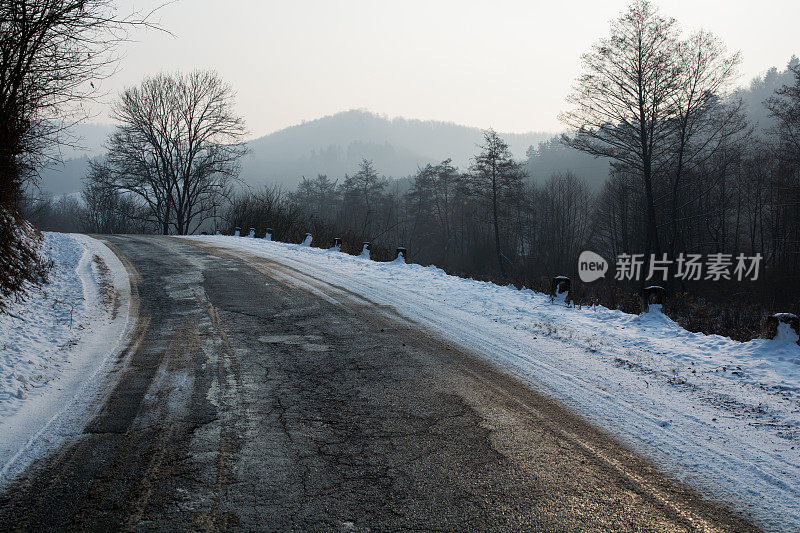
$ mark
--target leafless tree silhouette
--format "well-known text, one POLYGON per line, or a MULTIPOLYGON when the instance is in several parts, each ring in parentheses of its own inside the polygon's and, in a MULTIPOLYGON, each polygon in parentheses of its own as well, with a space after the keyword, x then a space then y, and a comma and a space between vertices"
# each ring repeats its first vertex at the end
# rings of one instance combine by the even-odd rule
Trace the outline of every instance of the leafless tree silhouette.
POLYGON ((108 171, 97 174, 105 177, 105 186, 135 195, 149 207, 150 213, 158 223, 162 233, 188 234, 194 232, 219 206, 222 199, 228 194, 230 182, 238 177, 240 159, 247 151, 243 138, 246 133, 243 119, 233 112, 234 91, 215 72, 198 71, 187 74, 161 74, 144 80, 140 86, 126 89, 114 109, 115 117, 122 123, 109 138, 107 160, 102 163, 108 171))

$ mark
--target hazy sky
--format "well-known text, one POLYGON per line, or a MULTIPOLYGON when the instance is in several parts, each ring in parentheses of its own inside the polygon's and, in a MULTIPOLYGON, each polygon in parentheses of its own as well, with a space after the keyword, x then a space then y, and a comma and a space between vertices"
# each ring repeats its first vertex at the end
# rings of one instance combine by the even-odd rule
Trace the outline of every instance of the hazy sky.
MULTIPOLYGON (((472 1, 464 0, 390 1, 374 0, 354 1, 178 0, 162 9, 155 17, 175 37, 152 31, 135 33, 137 41, 123 46, 124 58, 118 73, 102 85, 111 95, 155 72, 215 68, 238 92, 237 106, 254 138, 296 123, 353 108, 363 108, 386 115, 440 120, 508 132, 561 130, 557 115, 565 107, 565 97, 579 71, 581 54, 608 31, 608 22, 627 6, 626 0, 472 1)), ((729 49, 742 51, 741 84, 772 66, 784 67, 792 54, 800 55, 797 22, 800 18, 800 0, 663 0, 655 2, 664 14, 677 18, 685 30, 704 28, 723 38, 729 49)), ((161 0, 120 0, 120 10, 149 10, 161 0)), ((107 110, 100 107, 96 121, 107 122, 107 110)))

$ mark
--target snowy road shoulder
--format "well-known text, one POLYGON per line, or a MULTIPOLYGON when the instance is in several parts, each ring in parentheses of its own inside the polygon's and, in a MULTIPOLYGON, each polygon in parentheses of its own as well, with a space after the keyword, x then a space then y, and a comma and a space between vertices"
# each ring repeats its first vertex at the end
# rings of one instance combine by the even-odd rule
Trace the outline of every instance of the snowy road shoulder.
POLYGON ((54 262, 50 283, 32 292, 26 302, 9 305, 9 313, 0 316, 0 449, 0 488, 35 460, 81 431, 90 406, 107 384, 105 379, 118 354, 127 343, 135 321, 135 310, 131 306, 131 286, 127 270, 117 256, 101 241, 82 235, 45 233, 45 249, 54 262))
POLYGON ((246 252, 282 263, 308 276, 305 284, 326 283, 344 288, 426 326, 455 343, 469 349, 557 399, 710 498, 719 499, 767 529, 800 530, 800 349, 793 338, 739 342, 726 338, 688 332, 658 312, 638 317, 600 307, 578 309, 552 302, 544 294, 449 276, 434 267, 377 262, 331 251, 258 239, 205 236, 190 238, 212 245, 246 252))

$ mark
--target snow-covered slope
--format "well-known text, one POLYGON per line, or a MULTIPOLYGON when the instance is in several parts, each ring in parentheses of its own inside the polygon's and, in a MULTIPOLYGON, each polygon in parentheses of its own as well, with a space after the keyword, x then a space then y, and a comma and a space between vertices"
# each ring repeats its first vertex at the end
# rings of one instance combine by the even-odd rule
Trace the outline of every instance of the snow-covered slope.
POLYGON ((205 236, 191 238, 273 259, 332 285, 342 286, 378 304, 391 306, 399 313, 472 350, 551 395, 663 466, 665 470, 711 497, 720 499, 768 529, 800 530, 800 349, 791 333, 778 340, 758 340, 742 343, 731 339, 688 332, 657 311, 640 317, 600 307, 574 309, 535 292, 449 276, 439 269, 399 263, 381 263, 326 250, 246 238, 205 236))
POLYGON ((130 286, 127 272, 115 254, 99 241, 85 236, 45 233, 45 252, 55 261, 49 284, 32 292, 26 302, 10 304, 6 314, 0 314, 0 485, 9 480, 32 461, 80 430, 84 421, 85 409, 97 393, 113 357, 126 343, 133 318, 130 314, 130 286))

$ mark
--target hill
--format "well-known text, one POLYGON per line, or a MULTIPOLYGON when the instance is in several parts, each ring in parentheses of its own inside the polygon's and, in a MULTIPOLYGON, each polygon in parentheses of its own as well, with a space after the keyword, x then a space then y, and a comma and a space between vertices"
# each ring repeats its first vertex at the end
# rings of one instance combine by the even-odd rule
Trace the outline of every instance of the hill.
MULTIPOLYGON (((250 152, 243 161, 241 177, 248 186, 255 187, 270 184, 277 184, 293 189, 303 176, 313 177, 321 173, 337 178, 353 172, 362 158, 371 159, 380 173, 388 177, 401 178, 414 173, 418 167, 450 157, 461 168, 465 170, 482 140, 482 129, 452 123, 398 118, 392 119, 362 110, 350 110, 289 127, 248 142, 250 152)), ((43 171, 40 189, 55 194, 78 192, 81 187, 81 180, 86 174, 89 158, 102 154, 102 144, 113 127, 107 125, 87 124, 78 127, 75 134, 81 138, 86 151, 64 149, 64 164, 43 171)), ((510 145, 515 156, 524 160, 528 148, 550 137, 548 133, 526 133, 522 134, 500 134, 510 145)))
MULTIPOLYGON (((462 170, 466 169, 482 141, 482 129, 448 122, 392 118, 362 110, 350 110, 292 126, 253 140, 249 142, 250 152, 243 161, 241 177, 246 185, 254 188, 275 183, 292 190, 303 176, 308 177, 325 174, 336 180, 354 171, 362 158, 371 159, 381 174, 399 180, 414 173, 419 166, 449 158, 462 170)), ((595 191, 601 187, 608 175, 609 162, 601 158, 595 158, 563 146, 552 133, 532 132, 519 134, 499 133, 508 142, 515 157, 524 161, 532 180, 541 184, 554 174, 569 171, 584 179, 595 191)), ((87 169, 89 158, 102 154, 102 144, 114 126, 102 124, 84 124, 76 127, 74 133, 83 149, 63 148, 65 163, 42 173, 41 190, 55 194, 78 192, 87 169)), ((735 92, 734 96, 742 99, 749 119, 760 134, 771 125, 763 103, 779 86, 792 83, 793 77, 789 71, 773 68, 735 92)), ((788 65, 797 65, 798 59, 793 57, 788 65)))
MULTIPOLYGON (((293 126, 249 142, 251 152, 244 161, 242 179, 254 186, 266 183, 278 183, 291 188, 304 176, 311 177, 324 173, 334 178, 353 172, 360 160, 364 158, 372 160, 380 173, 389 177, 400 178, 412 174, 419 166, 449 158, 459 167, 465 169, 482 141, 482 129, 443 122, 396 118, 392 119, 362 110, 350 110, 293 126)), ((523 160, 528 148, 551 136, 546 133, 527 133, 523 134, 500 134, 509 144, 515 156, 523 160)))

